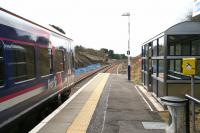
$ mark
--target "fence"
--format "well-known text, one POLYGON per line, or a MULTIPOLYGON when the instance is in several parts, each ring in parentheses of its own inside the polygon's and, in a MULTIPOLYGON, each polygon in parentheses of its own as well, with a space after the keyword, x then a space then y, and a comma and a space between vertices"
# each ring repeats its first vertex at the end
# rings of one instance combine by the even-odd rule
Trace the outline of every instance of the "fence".
MULTIPOLYGON (((186 133, 190 133, 190 110, 189 101, 191 101, 195 103, 200 105, 200 100, 193 97, 187 94, 186 93, 185 98, 188 99, 186 103, 186 114, 185 112, 186 116, 186 133)), ((195 126, 195 121, 193 121, 194 123, 192 123, 192 126, 193 130, 196 130, 195 126)), ((195 119, 194 117, 193 119, 195 119)), ((195 111, 195 108, 194 109, 195 111)))

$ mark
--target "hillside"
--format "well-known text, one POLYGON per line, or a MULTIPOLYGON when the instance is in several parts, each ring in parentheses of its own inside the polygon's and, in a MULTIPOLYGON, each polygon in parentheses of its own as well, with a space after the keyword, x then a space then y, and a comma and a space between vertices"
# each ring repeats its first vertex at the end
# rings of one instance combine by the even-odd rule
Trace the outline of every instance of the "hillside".
POLYGON ((108 58, 108 56, 104 51, 91 49, 89 48, 85 48, 81 46, 76 46, 75 49, 75 54, 76 52, 75 58, 76 68, 88 66, 88 65, 93 64, 99 63, 103 64, 107 64, 108 58))
POLYGON ((94 64, 99 63, 103 65, 106 64, 112 64, 113 60, 115 62, 118 60, 128 59, 127 58, 125 55, 126 54, 115 54, 113 50, 109 50, 105 48, 101 48, 100 50, 90 49, 92 48, 86 48, 82 46, 75 46, 75 54, 76 52, 75 58, 76 68, 84 67, 90 65, 90 64, 94 64))

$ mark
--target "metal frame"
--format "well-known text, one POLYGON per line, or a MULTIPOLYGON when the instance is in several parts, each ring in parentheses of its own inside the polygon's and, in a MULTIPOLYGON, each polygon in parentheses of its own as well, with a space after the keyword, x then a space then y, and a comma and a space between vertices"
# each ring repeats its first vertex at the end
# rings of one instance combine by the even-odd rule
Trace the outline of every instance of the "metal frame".
MULTIPOLYGON (((169 49, 168 42, 168 37, 172 35, 200 35, 200 22, 193 22, 187 21, 175 25, 169 28, 163 32, 154 37, 143 43, 142 47, 143 53, 142 60, 150 61, 148 59, 157 60, 157 77, 154 75, 149 76, 149 78, 156 79, 157 81, 157 94, 159 90, 158 86, 158 82, 162 82, 163 84, 163 88, 164 92, 163 93, 164 95, 168 95, 168 89, 169 91, 168 84, 172 84, 177 83, 177 84, 182 83, 190 84, 190 80, 171 80, 167 79, 168 71, 168 60, 173 59, 180 59, 190 57, 194 57, 198 59, 200 59, 200 56, 192 56, 190 53, 190 56, 180 56, 182 55, 174 56, 176 55, 170 56, 168 54, 169 49), (146 50, 146 46, 150 46, 149 45, 152 41, 157 40, 157 51, 156 55, 158 56, 153 56, 153 53, 150 57, 149 55, 149 51, 147 51, 146 50), (158 55, 159 51, 159 44, 158 39, 162 37, 164 37, 164 47, 163 45, 164 51, 164 55, 160 56, 158 55), (163 68, 164 66, 163 75, 164 73, 163 78, 158 77, 159 62, 158 61, 162 59, 163 61, 164 59, 163 68), (145 53, 147 52, 147 56, 145 53)), ((148 67, 149 61, 146 67, 146 70, 142 70, 142 73, 145 73, 145 77, 149 75, 149 65, 148 67)), ((149 79, 147 82, 147 90, 149 90, 149 79)), ((196 83, 200 83, 200 80, 196 82, 196 83)), ((146 65, 147 62, 146 61, 144 65, 146 65)), ((152 51, 153 49, 153 44, 152 46, 152 51)), ((191 49, 190 47, 190 51, 191 53, 191 49)), ((143 63, 145 62, 143 61, 142 61, 143 63)), ((159 97, 158 94, 157 97, 159 97)), ((191 46, 191 43, 190 44, 191 46)))

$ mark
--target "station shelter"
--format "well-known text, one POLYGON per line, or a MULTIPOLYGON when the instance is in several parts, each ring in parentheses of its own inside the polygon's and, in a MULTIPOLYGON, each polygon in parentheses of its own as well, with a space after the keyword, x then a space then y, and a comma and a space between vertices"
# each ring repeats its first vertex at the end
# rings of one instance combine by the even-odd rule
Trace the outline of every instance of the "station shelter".
POLYGON ((183 97, 186 93, 190 95, 191 89, 191 84, 190 76, 187 76, 182 73, 182 58, 197 58, 197 72, 195 76, 195 95, 198 99, 200 96, 200 22, 196 22, 186 21, 187 22, 182 22, 175 25, 169 28, 163 32, 147 41, 142 45, 142 82, 145 87, 148 91, 152 91, 155 97, 170 96, 178 96, 183 97))

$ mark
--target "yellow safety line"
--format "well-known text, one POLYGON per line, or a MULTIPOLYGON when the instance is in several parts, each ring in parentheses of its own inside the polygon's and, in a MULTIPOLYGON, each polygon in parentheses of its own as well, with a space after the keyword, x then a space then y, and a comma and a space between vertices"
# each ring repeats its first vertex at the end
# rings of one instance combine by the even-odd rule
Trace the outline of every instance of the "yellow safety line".
POLYGON ((70 126, 67 131, 67 133, 86 133, 88 127, 91 119, 96 107, 100 97, 105 85, 107 80, 109 76, 109 74, 108 73, 104 74, 106 73, 102 74, 101 73, 102 79, 99 84, 98 84, 96 88, 95 87, 91 95, 86 103, 82 109, 74 120, 72 124, 70 126))

